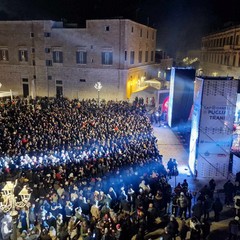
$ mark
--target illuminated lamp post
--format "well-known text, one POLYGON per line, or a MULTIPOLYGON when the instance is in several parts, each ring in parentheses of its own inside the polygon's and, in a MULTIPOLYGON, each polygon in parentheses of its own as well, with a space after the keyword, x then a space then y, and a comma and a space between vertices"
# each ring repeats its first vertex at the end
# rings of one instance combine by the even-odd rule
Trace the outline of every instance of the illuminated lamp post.
POLYGON ((102 89, 102 85, 101 82, 97 82, 94 86, 94 87, 98 92, 98 107, 100 107, 100 90, 102 89))
POLYGON ((25 207, 25 206, 29 207, 29 202, 31 195, 31 194, 27 188, 27 186, 24 186, 18 195, 19 195, 21 200, 17 202, 17 198, 14 194, 14 190, 16 186, 17 181, 14 183, 8 180, 2 190, 2 197, 3 201, 1 202, 0 203, 0 209, 5 213, 10 213, 11 218, 12 216, 13 227, 12 240, 17 240, 17 224, 18 212, 16 208, 20 209, 25 207))

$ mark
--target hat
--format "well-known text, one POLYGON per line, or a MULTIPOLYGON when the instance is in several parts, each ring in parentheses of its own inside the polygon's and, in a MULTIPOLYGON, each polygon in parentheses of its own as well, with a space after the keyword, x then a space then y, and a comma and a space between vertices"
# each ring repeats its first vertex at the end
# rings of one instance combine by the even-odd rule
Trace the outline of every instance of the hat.
POLYGON ((120 223, 119 225, 118 223, 116 226, 116 229, 120 229, 121 227, 120 223))
POLYGON ((179 194, 184 196, 184 193, 182 192, 179 194))
POLYGON ((239 221, 239 217, 237 216, 236 215, 234 219, 237 221, 239 221))

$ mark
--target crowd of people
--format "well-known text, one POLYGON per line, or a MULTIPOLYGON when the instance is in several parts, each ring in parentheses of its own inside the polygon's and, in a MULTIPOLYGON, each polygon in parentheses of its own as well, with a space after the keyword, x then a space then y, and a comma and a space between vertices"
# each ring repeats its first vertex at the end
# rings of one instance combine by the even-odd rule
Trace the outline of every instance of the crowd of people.
MULTIPOLYGON (((38 98, 33 100, 18 99, 2 103, 0 109, 0 166, 1 188, 6 181, 15 181, 16 185, 14 191, 16 196, 25 185, 31 193, 30 205, 19 209, 17 225, 19 233, 19 240, 27 239, 54 240, 72 240, 81 239, 112 240, 131 239, 134 235, 137 239, 143 239, 150 232, 158 228, 164 229, 161 235, 163 239, 175 239, 178 234, 184 240, 189 231, 193 240, 205 239, 210 231, 209 212, 214 210, 215 216, 215 221, 219 221, 222 205, 219 198, 214 198, 215 183, 212 179, 200 192, 197 196, 189 190, 187 179, 173 188, 167 180, 172 173, 169 169, 175 169, 176 161, 170 164, 167 170, 162 163, 162 157, 157 147, 157 140, 155 136, 143 102, 136 101, 132 104, 123 101, 117 102, 112 101, 102 102, 100 108, 96 100, 74 100, 50 98, 38 98), (181 219, 181 225, 177 220, 181 219)), ((1 212, 1 234, 0 239, 9 239, 12 233, 12 220, 10 214, 1 212)), ((0 202, 4 205, 5 198, 1 197, 0 202)))

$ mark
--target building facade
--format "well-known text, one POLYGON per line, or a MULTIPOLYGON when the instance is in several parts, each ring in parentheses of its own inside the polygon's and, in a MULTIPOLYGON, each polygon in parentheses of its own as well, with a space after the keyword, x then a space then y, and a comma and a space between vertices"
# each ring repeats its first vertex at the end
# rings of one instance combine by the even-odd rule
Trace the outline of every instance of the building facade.
POLYGON ((240 79, 240 26, 235 26, 210 34, 202 38, 201 68, 202 74, 206 76, 232 76, 236 79, 240 79))
POLYGON ((128 99, 135 90, 141 85, 141 81, 151 79, 157 75, 155 60, 156 38, 156 30, 141 24, 125 19, 109 19, 105 20, 86 20, 86 28, 65 27, 62 22, 48 21, 0 21, 0 82, 3 84, 1 90, 7 91, 11 90, 25 97, 30 96, 46 96, 50 97, 59 96, 84 99, 89 98, 96 98, 98 91, 94 88, 95 82, 101 82, 103 87, 100 94, 100 98, 118 100, 128 99))

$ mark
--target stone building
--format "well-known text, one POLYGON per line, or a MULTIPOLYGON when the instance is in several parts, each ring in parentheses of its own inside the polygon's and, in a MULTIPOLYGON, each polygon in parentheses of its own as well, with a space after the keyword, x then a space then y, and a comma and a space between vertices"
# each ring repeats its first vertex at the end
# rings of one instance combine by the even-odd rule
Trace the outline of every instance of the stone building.
POLYGON ((233 27, 226 28, 214 33, 212 33, 202 38, 202 47, 201 66, 201 70, 203 75, 208 76, 232 76, 236 79, 239 79, 240 75, 240 26, 231 26, 233 27))
POLYGON ((19 95, 28 96, 48 96, 50 97, 63 95, 64 97, 85 99, 97 97, 97 91, 94 87, 96 82, 101 82, 103 87, 100 93, 100 98, 119 100, 130 98, 132 93, 142 86, 145 80, 151 79, 157 76, 157 70, 155 62, 156 36, 156 30, 147 26, 125 19, 108 19, 104 20, 86 20, 86 28, 79 28, 72 26, 66 26, 61 22, 47 20, 35 21, 0 21, 0 82, 3 84, 1 90, 6 91, 10 89, 19 95))

